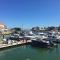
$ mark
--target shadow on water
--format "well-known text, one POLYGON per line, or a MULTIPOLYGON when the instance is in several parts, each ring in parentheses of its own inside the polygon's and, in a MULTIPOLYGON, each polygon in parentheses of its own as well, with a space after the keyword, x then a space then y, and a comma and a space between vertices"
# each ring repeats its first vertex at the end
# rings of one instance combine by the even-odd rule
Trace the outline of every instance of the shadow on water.
POLYGON ((57 44, 57 46, 50 48, 46 48, 34 47, 30 46, 31 48, 36 50, 41 53, 48 52, 50 54, 54 52, 57 54, 59 54, 60 53, 59 49, 60 51, 60 44, 57 44))
POLYGON ((19 47, 21 48, 25 48, 26 49, 27 48, 32 49, 37 51, 44 52, 52 53, 54 51, 58 54, 60 49, 60 45, 58 45, 55 47, 50 48, 46 48, 34 47, 30 45, 20 45, 22 46, 17 46, 4 49, 0 50, 1 51, 8 50, 15 49, 19 47))
POLYGON ((60 48, 60 44, 58 44, 55 49, 56 53, 56 54, 60 54, 60 50, 59 52, 60 48))
POLYGON ((25 60, 45 60, 46 57, 46 60, 50 59, 51 60, 52 59, 52 60, 55 59, 54 56, 57 57, 55 54, 59 54, 60 55, 59 53, 60 53, 59 49, 60 50, 60 45, 57 46, 55 47, 52 47, 52 48, 39 48, 39 47, 34 47, 30 45, 21 45, 22 46, 14 47, 15 48, 5 49, 6 50, 0 51, 0 58, 1 60, 12 60, 13 59, 13 60, 17 60, 18 59, 18 60, 24 60, 25 59, 25 60), (51 56, 51 59, 50 56, 51 56), (7 57, 7 56, 9 56, 7 57), (5 57, 3 58, 3 57, 5 57), (12 58, 11 58, 12 57, 12 58), (5 59, 4 59, 5 58, 5 59), (6 59, 7 58, 7 59, 6 59))

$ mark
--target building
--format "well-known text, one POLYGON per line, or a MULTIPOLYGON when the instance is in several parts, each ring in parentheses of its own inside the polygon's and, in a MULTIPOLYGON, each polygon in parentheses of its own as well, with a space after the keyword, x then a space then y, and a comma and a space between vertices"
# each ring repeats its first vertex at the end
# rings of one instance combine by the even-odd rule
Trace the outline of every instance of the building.
POLYGON ((7 27, 7 26, 1 23, 0 24, 0 34, 9 34, 10 32, 10 31, 7 27))
POLYGON ((4 29, 8 27, 7 26, 1 23, 0 24, 0 29, 4 29))

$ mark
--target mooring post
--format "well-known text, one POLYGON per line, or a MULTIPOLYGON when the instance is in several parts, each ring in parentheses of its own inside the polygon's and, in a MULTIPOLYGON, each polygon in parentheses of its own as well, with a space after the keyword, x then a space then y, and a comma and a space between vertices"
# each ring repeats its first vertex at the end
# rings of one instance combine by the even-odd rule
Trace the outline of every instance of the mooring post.
POLYGON ((3 35, 3 40, 4 38, 4 33, 3 35))

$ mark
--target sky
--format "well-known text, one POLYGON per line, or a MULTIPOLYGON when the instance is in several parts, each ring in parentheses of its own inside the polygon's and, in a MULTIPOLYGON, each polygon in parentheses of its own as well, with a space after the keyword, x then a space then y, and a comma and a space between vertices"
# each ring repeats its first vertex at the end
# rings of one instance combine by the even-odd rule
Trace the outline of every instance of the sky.
POLYGON ((60 24, 60 0, 0 0, 0 23, 2 23, 8 26, 9 27, 17 27, 30 28, 36 26, 59 26, 60 24))

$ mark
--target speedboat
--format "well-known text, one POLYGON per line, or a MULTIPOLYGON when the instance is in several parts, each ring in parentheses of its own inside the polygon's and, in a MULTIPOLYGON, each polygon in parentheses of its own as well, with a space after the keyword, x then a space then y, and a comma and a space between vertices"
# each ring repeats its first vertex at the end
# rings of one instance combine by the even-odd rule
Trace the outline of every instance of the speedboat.
POLYGON ((41 40, 39 39, 34 39, 36 40, 32 40, 32 46, 44 47, 51 47, 55 45, 56 44, 52 43, 54 42, 46 39, 41 40))

